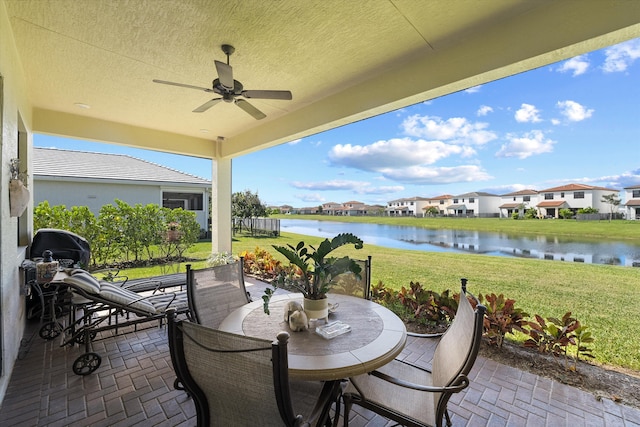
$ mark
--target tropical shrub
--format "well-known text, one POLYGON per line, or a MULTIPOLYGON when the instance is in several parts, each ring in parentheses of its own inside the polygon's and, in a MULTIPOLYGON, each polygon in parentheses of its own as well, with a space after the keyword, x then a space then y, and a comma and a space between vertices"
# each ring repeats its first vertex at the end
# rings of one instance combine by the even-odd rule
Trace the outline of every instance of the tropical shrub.
POLYGON ((271 253, 257 246, 253 252, 243 251, 240 256, 244 257, 244 264, 243 268, 246 273, 261 277, 265 280, 270 281, 274 280, 277 276, 285 270, 285 268, 279 260, 275 259, 271 253))
POLYGON ((102 206, 97 217, 85 206, 75 206, 69 209, 62 205, 52 207, 45 201, 34 208, 34 227, 36 231, 42 228, 55 228, 71 231, 85 238, 89 243, 91 250, 91 268, 103 267, 125 261, 146 262, 155 258, 163 260, 182 257, 185 250, 197 242, 200 231, 194 212, 175 209, 162 208, 155 204, 131 206, 120 200, 116 200, 114 205, 110 204, 102 206), (163 237, 170 223, 175 223, 180 230, 178 239, 167 242, 163 237))
POLYGON ((488 340, 490 345, 495 345, 501 349, 506 334, 511 333, 515 331, 526 332, 525 327, 529 324, 524 318, 530 316, 522 310, 515 307, 515 300, 511 299, 505 298, 503 294, 496 295, 492 293, 484 296, 480 293, 478 296, 479 301, 484 304, 487 308, 483 323, 484 333, 488 340))
POLYGON ((431 325, 437 325, 450 323, 455 316, 458 304, 455 298, 449 295, 450 290, 446 290, 439 294, 431 290, 425 290, 419 282, 410 282, 409 288, 402 287, 397 296, 400 303, 412 313, 414 320, 420 323, 431 325))
MULTIPOLYGON (((583 345, 594 341, 591 335, 586 329, 586 326, 582 326, 578 320, 571 316, 571 312, 567 312, 561 319, 550 317, 543 319, 540 315, 535 315, 535 322, 529 322, 529 339, 523 344, 527 347, 535 348, 542 353, 550 353, 556 357, 563 356, 566 363, 570 358, 568 350, 571 345, 576 346, 576 352, 575 361, 579 360, 579 356, 588 357, 593 357, 589 348, 583 345)), ((576 369, 575 362, 571 368, 576 369)))

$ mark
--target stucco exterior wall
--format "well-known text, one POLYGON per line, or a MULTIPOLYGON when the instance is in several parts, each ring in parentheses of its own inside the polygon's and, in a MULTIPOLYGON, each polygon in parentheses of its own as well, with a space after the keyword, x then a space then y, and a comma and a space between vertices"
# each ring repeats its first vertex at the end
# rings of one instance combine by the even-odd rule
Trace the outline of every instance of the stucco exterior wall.
POLYGON ((162 205, 162 193, 159 185, 138 185, 132 184, 124 185, 109 183, 59 181, 36 179, 34 183, 34 204, 36 205, 47 200, 51 206, 64 205, 68 208, 72 206, 87 206, 96 216, 103 205, 114 204, 117 198, 133 206, 139 203, 143 205, 150 204, 162 205))
POLYGON ((208 226, 208 213, 209 199, 206 191, 185 187, 164 187, 156 183, 144 184, 87 181, 57 180, 37 177, 34 181, 34 206, 46 200, 51 206, 64 205, 68 208, 75 206, 87 206, 92 213, 97 216, 104 205, 110 204, 115 205, 115 199, 122 200, 132 206, 139 204, 145 205, 150 204, 156 204, 162 206, 162 197, 163 191, 203 193, 203 210, 191 211, 196 213, 196 219, 202 228, 206 230, 208 226))
POLYGON ((0 3, 0 73, 3 83, 0 93, 0 151, 1 155, 0 170, 0 338, 1 357, 0 390, 0 402, 4 399, 12 370, 16 360, 20 344, 25 328, 25 297, 20 294, 20 273, 18 267, 24 258, 26 251, 26 243, 30 242, 31 224, 32 203, 28 208, 19 225, 18 218, 10 216, 9 196, 8 191, 10 174, 9 169, 10 159, 18 157, 18 135, 23 125, 23 164, 28 166, 31 153, 31 107, 28 103, 26 87, 20 63, 17 56, 4 3, 0 3))

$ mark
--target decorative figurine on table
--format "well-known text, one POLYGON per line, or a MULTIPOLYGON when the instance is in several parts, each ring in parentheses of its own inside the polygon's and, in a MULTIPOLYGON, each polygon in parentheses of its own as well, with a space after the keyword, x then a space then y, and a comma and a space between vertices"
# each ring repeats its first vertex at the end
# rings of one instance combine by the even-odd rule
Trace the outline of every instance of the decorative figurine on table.
POLYGON ((295 332, 298 331, 303 331, 308 329, 308 318, 305 312, 304 312, 302 304, 296 301, 290 301, 285 305, 284 314, 284 321, 289 323, 290 329, 295 332))

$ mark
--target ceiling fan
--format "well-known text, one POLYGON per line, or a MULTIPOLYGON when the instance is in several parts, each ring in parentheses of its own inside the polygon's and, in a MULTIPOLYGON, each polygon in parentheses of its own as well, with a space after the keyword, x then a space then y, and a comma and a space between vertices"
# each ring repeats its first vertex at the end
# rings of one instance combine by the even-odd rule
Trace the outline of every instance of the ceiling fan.
POLYGON ((243 99, 236 99, 236 97, 267 99, 292 100, 292 94, 290 91, 268 90, 244 90, 243 84, 233 78, 233 72, 232 68, 229 64, 229 57, 236 50, 233 46, 225 44, 221 46, 222 50, 227 56, 227 63, 221 62, 216 60, 214 61, 219 78, 214 79, 212 83, 212 88, 205 88, 186 84, 154 79, 153 82, 205 91, 209 93, 212 92, 222 96, 210 100, 192 111, 198 113, 204 112, 221 101, 232 102, 256 119, 259 120, 265 118, 265 114, 247 101, 243 99))

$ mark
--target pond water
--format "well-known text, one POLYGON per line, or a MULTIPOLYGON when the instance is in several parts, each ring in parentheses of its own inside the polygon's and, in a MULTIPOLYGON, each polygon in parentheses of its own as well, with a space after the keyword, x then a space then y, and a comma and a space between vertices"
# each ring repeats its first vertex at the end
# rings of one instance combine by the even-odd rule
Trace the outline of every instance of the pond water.
POLYGON ((417 227, 326 221, 282 219, 281 224, 281 231, 305 235, 323 237, 331 237, 343 232, 353 233, 366 243, 379 246, 392 248, 438 252, 474 253, 487 255, 519 257, 574 262, 640 267, 640 243, 582 240, 571 238, 552 236, 522 236, 464 230, 436 229, 429 229, 417 227))

